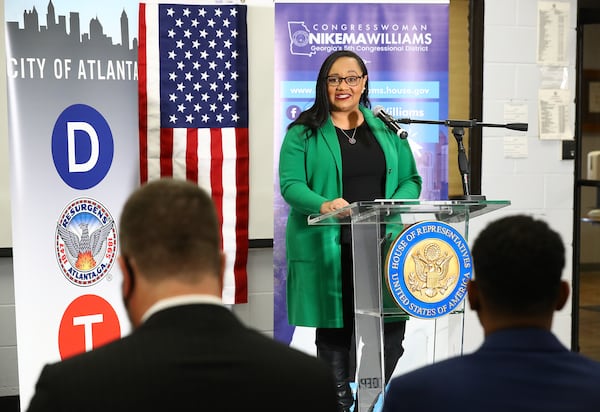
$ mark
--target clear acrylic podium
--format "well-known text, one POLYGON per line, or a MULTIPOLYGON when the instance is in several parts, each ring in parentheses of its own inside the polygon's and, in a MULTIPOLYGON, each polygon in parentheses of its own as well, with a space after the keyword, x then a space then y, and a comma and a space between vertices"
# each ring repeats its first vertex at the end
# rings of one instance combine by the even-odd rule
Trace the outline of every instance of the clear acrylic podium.
MULTIPOLYGON (((432 201, 406 200, 378 200, 355 202, 342 209, 326 214, 309 216, 308 221, 309 225, 351 225, 353 246, 356 360, 356 395, 355 412, 371 411, 375 403, 384 396, 385 386, 385 368, 383 352, 383 322, 401 318, 405 319, 409 316, 394 300, 383 281, 385 257, 396 233, 400 233, 407 226, 424 221, 439 221, 450 225, 468 241, 469 219, 510 205, 510 201, 494 200, 454 200, 432 201), (385 235, 391 231, 393 236, 385 235)), ((441 336, 433 337, 437 340, 443 339, 446 346, 444 353, 438 354, 434 351, 434 361, 448 357, 462 354, 464 301, 459 309, 441 317, 429 321, 443 323, 441 336)))

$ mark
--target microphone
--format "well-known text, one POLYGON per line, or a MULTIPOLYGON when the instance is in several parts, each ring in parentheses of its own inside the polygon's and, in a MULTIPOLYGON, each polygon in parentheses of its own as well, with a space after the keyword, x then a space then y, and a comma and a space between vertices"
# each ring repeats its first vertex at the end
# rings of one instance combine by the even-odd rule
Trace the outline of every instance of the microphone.
POLYGON ((408 132, 400 127, 395 119, 384 111, 382 106, 376 106, 373 110, 374 115, 382 120, 390 130, 392 130, 396 135, 402 139, 406 139, 408 136, 408 132))

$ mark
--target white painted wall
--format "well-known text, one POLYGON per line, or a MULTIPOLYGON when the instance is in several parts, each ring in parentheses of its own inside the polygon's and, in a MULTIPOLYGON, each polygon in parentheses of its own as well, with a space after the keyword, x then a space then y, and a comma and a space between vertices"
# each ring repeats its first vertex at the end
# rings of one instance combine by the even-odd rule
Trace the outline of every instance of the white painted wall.
POLYGON ((16 336, 15 313, 14 284, 13 279, 12 262, 12 258, 0 258, 0 397, 18 395, 17 355, 16 336))

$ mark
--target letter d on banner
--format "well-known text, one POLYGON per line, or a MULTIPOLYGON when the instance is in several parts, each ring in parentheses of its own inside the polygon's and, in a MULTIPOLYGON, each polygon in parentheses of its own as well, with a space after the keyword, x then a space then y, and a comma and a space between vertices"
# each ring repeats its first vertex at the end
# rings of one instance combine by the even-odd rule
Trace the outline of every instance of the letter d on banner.
POLYGON ((94 128, 89 123, 83 122, 67 122, 68 155, 68 166, 69 172, 86 172, 92 169, 97 163, 99 155, 99 141, 98 136, 94 128), (84 163, 77 163, 76 154, 76 136, 75 132, 79 130, 86 133, 89 138, 90 148, 89 158, 84 163))

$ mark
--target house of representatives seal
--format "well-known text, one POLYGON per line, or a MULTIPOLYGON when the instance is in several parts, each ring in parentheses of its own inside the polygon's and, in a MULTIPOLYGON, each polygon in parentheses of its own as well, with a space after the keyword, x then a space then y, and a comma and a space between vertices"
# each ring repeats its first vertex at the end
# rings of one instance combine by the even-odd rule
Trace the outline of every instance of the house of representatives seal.
POLYGON ((438 221, 424 221, 409 226, 393 241, 386 258, 385 275, 387 286, 396 303, 411 316, 422 318, 437 318, 458 309, 466 294, 466 286, 472 274, 472 260, 469 247, 461 233, 446 223, 438 221))

